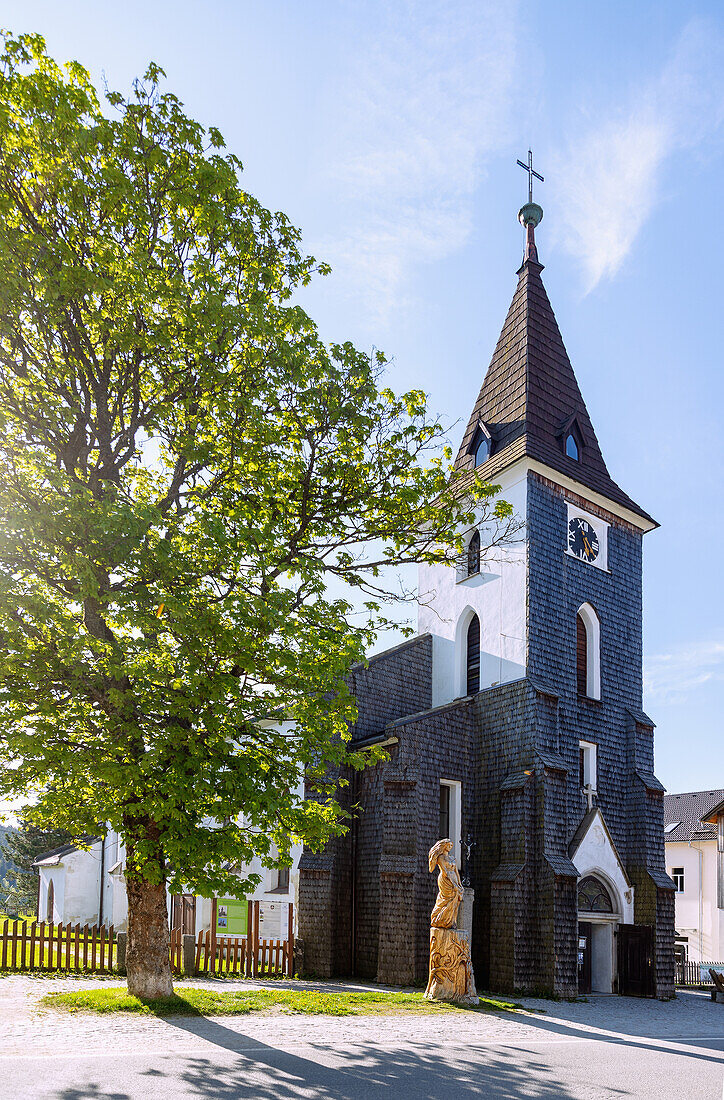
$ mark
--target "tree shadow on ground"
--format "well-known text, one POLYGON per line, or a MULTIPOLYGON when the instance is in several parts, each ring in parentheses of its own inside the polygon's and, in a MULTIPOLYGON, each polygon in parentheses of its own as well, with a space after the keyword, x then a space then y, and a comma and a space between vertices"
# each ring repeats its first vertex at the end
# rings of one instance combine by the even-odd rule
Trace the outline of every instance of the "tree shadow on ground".
MULTIPOLYGON (((658 1052, 671 1053, 671 1048, 660 1044, 675 1044, 712 1050, 711 1054, 686 1052, 691 1059, 724 1063, 724 1013, 721 1019, 714 1017, 708 1027, 709 1035, 669 1035, 661 1033, 659 1009, 665 1008, 662 1002, 642 1001, 637 1002, 643 1013, 637 1021, 613 1019, 606 1024, 581 1020, 574 1021, 550 1016, 527 1014, 525 1018, 526 1026, 563 1038, 595 1041, 658 1052), (650 1006, 652 1021, 645 1018, 650 1006)), ((519 1044, 525 1047, 525 1038, 519 1044)))
POLYGON ((78 1087, 69 1087, 57 1093, 57 1100, 133 1100, 133 1097, 128 1092, 110 1091, 105 1091, 101 1086, 94 1082, 78 1087))
MULTIPOLYGON (((136 1071, 128 1064, 127 1092, 104 1092, 95 1084, 56 1093, 57 1100, 134 1100, 147 1094, 215 1100, 369 1100, 379 1096, 408 1100, 458 1100, 472 1096, 510 1100, 572 1100, 582 1094, 562 1084, 559 1054, 573 1042, 581 1053, 575 1058, 585 1068, 592 1042, 620 1052, 612 1057, 620 1062, 630 1050, 636 1060, 620 1088, 605 1087, 606 1097, 642 1096, 647 1083, 640 1075, 648 1054, 684 1058, 684 1074, 698 1072, 694 1062, 724 1065, 724 1034, 718 1012, 713 1017, 709 1036, 662 1035, 662 1023, 667 1021, 665 1006, 642 1002, 632 1019, 622 1007, 620 1021, 610 1014, 604 1023, 598 1022, 599 1012, 583 1010, 583 1020, 526 1013, 519 1018, 526 1031, 487 1041, 483 1025, 478 1036, 460 1037, 455 1025, 440 1031, 432 1047, 417 1039, 394 1047, 374 1043, 374 1026, 366 1033, 373 1038, 326 1043, 323 1017, 317 1017, 319 1040, 299 1039, 290 1043, 291 1049, 265 1043, 207 1016, 164 1017, 165 1024, 193 1040, 206 1042, 218 1049, 207 1054, 159 1046, 158 1059, 148 1056, 136 1071), (292 1048, 303 1046, 303 1055, 292 1048)), ((602 1095, 588 1079, 586 1095, 602 1095)), ((692 1026, 710 1017, 697 1014, 688 1025, 692 1026)), ((275 1021, 269 1018, 270 1037, 275 1021)), ((570 1009, 580 1014, 582 1005, 570 1009)), ((566 1013, 562 1004, 555 1011, 566 1013)), ((669 1027, 677 1024, 673 1015, 669 1027)))
MULTIPOLYGON (((320 1060, 299 1055, 290 1050, 274 1047, 208 1019, 200 1023, 178 1018, 166 1022, 239 1057, 220 1061, 200 1055, 187 1056, 175 1079, 179 1095, 224 1100, 288 1100, 301 1097, 335 1100, 365 1100, 379 1096, 423 1100, 443 1096, 448 1100, 472 1096, 516 1098, 524 1097, 536 1100, 574 1100, 539 1054, 505 1052, 492 1047, 450 1048, 441 1059, 439 1046, 431 1051, 420 1041, 396 1048, 378 1047, 372 1042, 339 1043, 329 1047, 322 1043, 308 1044, 319 1050, 320 1060), (323 1065, 322 1057, 335 1063, 323 1065)), ((158 1077, 158 1068, 150 1073, 158 1077)))

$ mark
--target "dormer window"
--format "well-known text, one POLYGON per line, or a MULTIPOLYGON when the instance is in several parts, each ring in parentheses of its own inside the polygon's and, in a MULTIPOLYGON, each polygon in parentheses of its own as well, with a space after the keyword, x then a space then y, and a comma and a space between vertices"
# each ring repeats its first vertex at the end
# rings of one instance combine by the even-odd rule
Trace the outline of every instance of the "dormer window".
POLYGON ((562 449, 566 456, 576 461, 580 461, 582 456, 583 448, 583 436, 577 416, 574 414, 561 426, 560 430, 559 439, 562 445, 562 449))
POLYGON ((468 453, 472 454, 474 461, 474 467, 478 468, 486 462, 492 453, 492 440, 490 435, 484 425, 479 424, 474 436, 468 453))

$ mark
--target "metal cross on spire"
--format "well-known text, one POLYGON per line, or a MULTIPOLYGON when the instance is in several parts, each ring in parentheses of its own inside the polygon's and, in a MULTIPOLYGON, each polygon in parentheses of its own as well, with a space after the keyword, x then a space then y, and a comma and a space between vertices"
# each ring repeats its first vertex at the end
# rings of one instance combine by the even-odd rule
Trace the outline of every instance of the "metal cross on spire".
POLYGON ((517 160, 517 164, 523 168, 528 173, 529 181, 529 189, 528 202, 532 204, 533 202, 533 176, 541 182, 544 182, 544 177, 533 169, 533 158, 532 151, 528 150, 528 160, 527 164, 519 159, 517 160))

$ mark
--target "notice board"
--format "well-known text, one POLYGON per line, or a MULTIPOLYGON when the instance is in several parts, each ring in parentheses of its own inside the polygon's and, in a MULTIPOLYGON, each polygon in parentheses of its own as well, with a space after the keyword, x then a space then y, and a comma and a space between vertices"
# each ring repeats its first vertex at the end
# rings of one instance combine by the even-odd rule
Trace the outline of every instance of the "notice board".
POLYGON ((247 934, 248 912, 248 899, 224 898, 217 898, 216 934, 238 936, 247 934))
POLYGON ((283 940, 287 939, 289 906, 287 901, 261 901, 259 908, 259 939, 283 940))

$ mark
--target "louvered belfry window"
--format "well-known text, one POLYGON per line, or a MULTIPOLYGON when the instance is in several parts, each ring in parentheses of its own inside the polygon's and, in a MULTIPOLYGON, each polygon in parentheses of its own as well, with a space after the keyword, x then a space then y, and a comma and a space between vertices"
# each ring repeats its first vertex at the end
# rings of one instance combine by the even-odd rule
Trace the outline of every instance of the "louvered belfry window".
POLYGON ((588 642, 586 625, 580 613, 576 617, 576 656, 577 690, 578 694, 584 695, 588 695, 588 642))
POLYGON ((467 636, 467 695, 476 694, 480 689, 480 622, 478 616, 474 615, 468 627, 467 636))
POLYGON ((475 530, 468 545, 467 564, 467 576, 472 576, 477 575, 480 571, 481 541, 479 532, 475 530))

